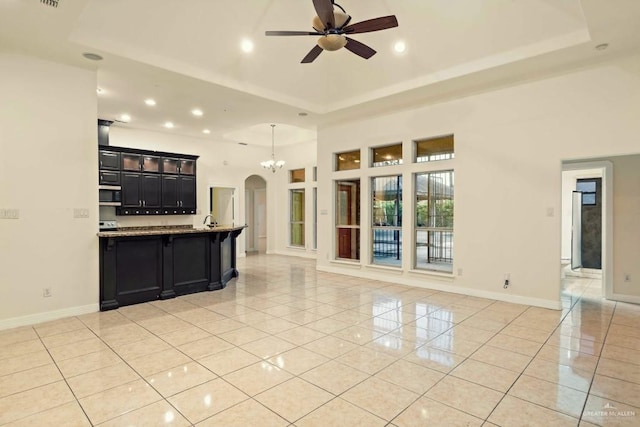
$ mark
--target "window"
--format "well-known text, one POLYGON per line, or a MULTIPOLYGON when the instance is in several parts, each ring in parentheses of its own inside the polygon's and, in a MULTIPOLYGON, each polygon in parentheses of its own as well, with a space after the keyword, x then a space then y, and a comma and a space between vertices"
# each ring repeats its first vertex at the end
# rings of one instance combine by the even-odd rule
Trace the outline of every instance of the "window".
POLYGON ((372 242, 373 264, 400 266, 402 261, 402 176, 393 176, 372 178, 372 242))
POLYGON ((305 247, 305 189, 292 189, 290 192, 290 242, 291 246, 305 247))
POLYGON ((597 203, 597 179, 578 179, 576 183, 576 191, 577 191, 582 193, 582 206, 595 206, 597 203))
POLYGON ((335 157, 336 171, 351 170, 360 168, 360 149, 355 151, 345 152, 336 154, 335 157))
POLYGON ((454 158, 454 139, 452 134, 448 136, 426 139, 414 141, 415 145, 415 162, 419 163, 422 162, 427 162, 452 159, 454 158))
POLYGON ((376 167, 394 165, 400 165, 403 163, 402 156, 402 143, 382 147, 372 148, 372 167, 376 167))
POLYGON ((352 260, 360 260, 360 255, 360 180, 345 180, 336 182, 336 258, 352 260))
POLYGON ((419 269, 440 271, 452 273, 453 269, 453 235, 454 213, 454 170, 416 174, 415 188, 416 200, 416 225, 415 268, 419 269))
POLYGON ((305 169, 304 168, 300 169, 290 170, 290 183, 301 183, 305 182, 305 169))

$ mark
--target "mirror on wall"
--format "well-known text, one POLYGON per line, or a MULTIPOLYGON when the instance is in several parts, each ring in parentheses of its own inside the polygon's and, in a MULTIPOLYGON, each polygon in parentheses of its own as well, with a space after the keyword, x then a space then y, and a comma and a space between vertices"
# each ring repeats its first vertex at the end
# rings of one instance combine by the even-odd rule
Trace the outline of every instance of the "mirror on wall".
POLYGON ((218 225, 219 226, 235 226, 235 215, 234 200, 235 188, 225 187, 210 187, 210 212, 211 217, 210 222, 218 225))

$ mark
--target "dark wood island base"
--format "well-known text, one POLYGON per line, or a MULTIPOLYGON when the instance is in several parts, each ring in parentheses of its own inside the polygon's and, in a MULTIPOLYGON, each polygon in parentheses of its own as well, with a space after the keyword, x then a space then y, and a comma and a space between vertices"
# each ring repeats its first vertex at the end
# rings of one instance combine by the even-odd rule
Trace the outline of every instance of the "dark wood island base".
POLYGON ((123 306, 199 292, 223 289, 229 280, 239 275, 236 266, 236 239, 244 227, 216 227, 209 229, 177 228, 161 228, 157 229, 108 231, 98 233, 100 240, 100 311, 111 310, 123 306))

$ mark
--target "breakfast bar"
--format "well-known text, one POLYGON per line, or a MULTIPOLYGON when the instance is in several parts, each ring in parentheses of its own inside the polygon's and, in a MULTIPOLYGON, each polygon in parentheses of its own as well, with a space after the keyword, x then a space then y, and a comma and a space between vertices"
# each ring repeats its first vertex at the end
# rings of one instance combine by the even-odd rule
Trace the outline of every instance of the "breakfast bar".
POLYGON ((133 227, 111 231, 99 232, 100 244, 100 311, 116 309, 122 306, 163 299, 167 299, 182 295, 205 291, 212 291, 224 288, 229 280, 239 275, 236 266, 236 239, 244 227, 226 227, 222 226, 201 228, 194 228, 190 226, 172 227, 133 227))

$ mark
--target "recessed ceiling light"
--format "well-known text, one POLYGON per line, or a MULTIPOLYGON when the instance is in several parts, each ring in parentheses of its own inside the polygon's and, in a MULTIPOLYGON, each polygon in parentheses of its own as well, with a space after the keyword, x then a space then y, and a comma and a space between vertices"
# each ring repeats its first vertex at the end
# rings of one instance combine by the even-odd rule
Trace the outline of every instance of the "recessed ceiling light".
POLYGON ((404 53, 406 50, 406 45, 404 41, 397 41, 394 45, 394 51, 397 53, 404 53))
POLYGON ((128 114, 121 114, 120 119, 121 121, 125 122, 129 122, 131 120, 131 116, 128 114))
POLYGON ((104 91, 101 87, 97 87, 96 91, 98 95, 99 94, 103 94, 104 92, 104 91))
POLYGON ((170 128, 168 129, 174 128, 174 124, 172 122, 168 121, 169 122, 165 122, 164 125, 165 128, 170 128))
POLYGON ((595 49, 599 50, 603 50, 607 49, 609 45, 607 44, 609 43, 602 43, 604 44, 600 44, 595 47, 595 49))
POLYGON ((203 116, 203 111, 199 109, 194 109, 190 112, 195 116, 199 116, 197 117, 203 116))
POLYGON ((238 142, 239 145, 246 146, 249 144, 245 142, 238 142))
POLYGON ((155 100, 150 98, 144 101, 146 105, 151 106, 155 106, 157 104, 155 100))
POLYGON ((209 134, 212 132, 208 129, 204 129, 203 132, 205 134, 209 134))
POLYGON ((95 61, 99 61, 103 59, 103 57, 97 54, 88 52, 86 52, 81 55, 84 57, 84 58, 95 61))
POLYGON ((243 52, 247 53, 251 53, 254 49, 254 44, 251 40, 247 39, 243 39, 241 43, 241 48, 243 52))

